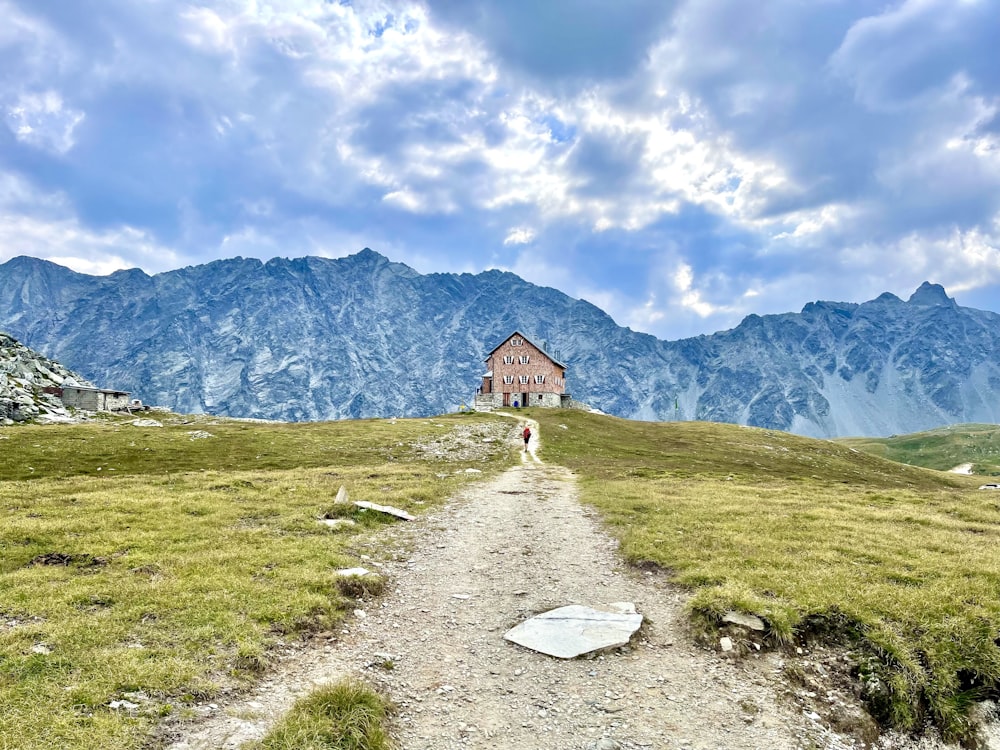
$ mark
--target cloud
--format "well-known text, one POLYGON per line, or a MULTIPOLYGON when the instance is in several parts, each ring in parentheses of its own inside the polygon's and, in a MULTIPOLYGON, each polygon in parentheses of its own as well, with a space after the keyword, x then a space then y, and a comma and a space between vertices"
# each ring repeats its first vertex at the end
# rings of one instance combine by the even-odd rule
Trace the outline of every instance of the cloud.
POLYGON ((521 227, 511 229, 503 242, 504 245, 517 245, 528 244, 532 242, 535 236, 534 231, 529 228, 521 227))
POLYGON ((63 107, 62 97, 56 91, 47 91, 39 94, 22 93, 15 104, 11 105, 6 112, 6 123, 18 140, 58 154, 64 154, 74 146, 74 129, 84 118, 84 113, 63 107))
POLYGON ((792 310, 815 298, 865 300, 887 290, 907 295, 924 277, 974 293, 1000 283, 1000 71, 992 55, 1000 1, 906 0, 878 8, 863 0, 812 3, 784 0, 754 5, 738 0, 627 0, 612 4, 595 0, 356 0, 349 2, 210 0, 193 5, 170 0, 0 1, 0 219, 5 245, 45 257, 72 258, 79 269, 140 265, 148 270, 236 255, 344 255, 366 245, 426 271, 510 268, 530 279, 602 303, 619 322, 669 337, 733 326, 746 313, 792 310))
POLYGON ((996 5, 991 2, 954 2, 943 0, 907 0, 878 14, 861 18, 854 23, 845 35, 842 43, 830 60, 830 67, 836 74, 849 80, 859 103, 872 110, 922 109, 937 102, 941 93, 952 87, 956 78, 963 78, 972 96, 996 96, 1000 75, 990 56, 996 44, 996 5))
POLYGON ((674 3, 661 0, 620 0, 613 4, 598 0, 549 0, 539 3, 528 0, 487 0, 483 3, 464 0, 429 0, 428 4, 435 19, 473 34, 506 66, 530 75, 537 85, 575 81, 591 82, 626 77, 644 63, 648 49, 655 43, 670 19, 674 3))
POLYGON ((22 254, 51 261, 80 272, 102 275, 121 269, 142 266, 153 271, 169 270, 180 265, 180 257, 170 249, 163 246, 142 230, 127 225, 99 232, 91 230, 72 218, 42 220, 25 216, 8 215, 0 215, 0 263, 22 254))

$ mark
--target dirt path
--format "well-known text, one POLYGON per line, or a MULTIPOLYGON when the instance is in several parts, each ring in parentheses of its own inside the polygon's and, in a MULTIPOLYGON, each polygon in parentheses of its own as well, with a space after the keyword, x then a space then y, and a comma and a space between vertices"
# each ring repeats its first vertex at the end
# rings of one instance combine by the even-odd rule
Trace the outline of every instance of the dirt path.
POLYGON ((563 468, 543 464, 536 455, 538 428, 533 424, 534 437, 520 464, 489 482, 470 487, 440 510, 414 523, 396 526, 388 542, 380 536, 380 553, 388 560, 380 570, 391 579, 390 592, 355 618, 324 648, 291 652, 274 675, 249 696, 231 704, 204 708, 207 717, 170 749, 232 748, 262 735, 274 718, 317 684, 356 674, 389 694, 397 706, 394 731, 402 750, 442 750, 456 748, 631 750, 637 748, 848 748, 852 741, 824 729, 823 720, 777 692, 785 682, 775 678, 776 654, 739 662, 694 646, 685 631, 682 595, 658 576, 624 568, 616 557, 616 547, 592 512, 579 504, 573 476, 563 468), (648 622, 628 647, 588 659, 562 660, 538 654, 502 640, 504 632, 532 614, 569 603, 597 606, 632 601, 648 622))

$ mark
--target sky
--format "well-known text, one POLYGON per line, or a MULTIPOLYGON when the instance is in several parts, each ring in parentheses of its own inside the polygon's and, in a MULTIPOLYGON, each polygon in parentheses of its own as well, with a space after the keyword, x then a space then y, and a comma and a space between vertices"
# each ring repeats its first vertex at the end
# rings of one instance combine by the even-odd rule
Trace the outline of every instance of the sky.
POLYGON ((863 302, 888 291, 906 299, 924 280, 940 284, 962 305, 1000 312, 1000 0, 469 0, 0 0, 0 263, 20 254, 43 258, 92 275, 136 266, 151 274, 227 257, 344 257, 367 247, 423 273, 504 270, 600 306, 622 325, 672 340, 732 328, 746 315, 795 312, 812 300, 863 302))

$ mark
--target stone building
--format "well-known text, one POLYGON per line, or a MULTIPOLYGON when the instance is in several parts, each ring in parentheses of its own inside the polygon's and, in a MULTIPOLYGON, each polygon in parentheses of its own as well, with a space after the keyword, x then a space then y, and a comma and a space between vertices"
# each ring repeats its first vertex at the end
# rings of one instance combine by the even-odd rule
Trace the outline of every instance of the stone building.
POLYGON ((129 392, 125 392, 80 385, 71 381, 65 381, 61 386, 59 394, 64 406, 89 411, 119 411, 129 409, 129 392))
POLYGON ((485 411, 495 408, 530 406, 559 407, 571 405, 571 397, 566 391, 566 366, 547 353, 544 346, 537 345, 519 331, 515 331, 493 350, 486 359, 486 372, 476 395, 475 409, 485 411))

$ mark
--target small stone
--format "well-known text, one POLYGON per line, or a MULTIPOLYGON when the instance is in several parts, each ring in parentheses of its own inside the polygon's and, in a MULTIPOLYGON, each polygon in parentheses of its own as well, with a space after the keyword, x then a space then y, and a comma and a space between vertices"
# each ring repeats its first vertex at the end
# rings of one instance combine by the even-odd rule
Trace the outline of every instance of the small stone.
POLYGON ((345 486, 341 485, 335 499, 335 504, 346 504, 349 502, 349 498, 348 493, 345 486))
POLYGON ((330 519, 325 518, 318 521, 318 522, 332 529, 352 526, 356 525, 355 521, 351 519, 340 518, 330 519))
POLYGON ((729 611, 723 616, 722 621, 728 623, 739 625, 757 631, 762 631, 766 630, 766 625, 762 619, 754 615, 733 611, 729 611))
POLYGON ((728 652, 733 650, 734 645, 732 639, 726 636, 720 638, 720 647, 723 652, 728 652))
POLYGON ((336 574, 341 577, 363 576, 367 575, 371 572, 363 567, 354 567, 356 568, 341 569, 337 570, 336 574))

